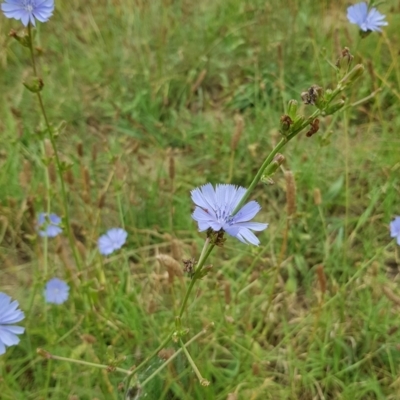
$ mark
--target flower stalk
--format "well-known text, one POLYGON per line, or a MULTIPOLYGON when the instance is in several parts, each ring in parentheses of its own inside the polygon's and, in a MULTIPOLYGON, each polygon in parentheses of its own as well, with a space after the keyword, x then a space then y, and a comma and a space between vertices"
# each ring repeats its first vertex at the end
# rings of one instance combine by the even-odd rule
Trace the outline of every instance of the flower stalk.
MULTIPOLYGON (((79 271, 82 271, 81 261, 76 247, 74 238, 71 230, 68 203, 64 180, 63 179, 63 169, 55 141, 54 134, 49 122, 40 91, 36 91, 36 95, 39 103, 40 110, 45 122, 46 127, 54 154, 57 172, 58 174, 61 187, 61 196, 63 204, 65 219, 65 227, 70 245, 76 265, 79 271)), ((31 24, 30 22, 28 25, 28 37, 32 66, 35 77, 39 79, 37 71, 33 45, 33 38, 31 24)))

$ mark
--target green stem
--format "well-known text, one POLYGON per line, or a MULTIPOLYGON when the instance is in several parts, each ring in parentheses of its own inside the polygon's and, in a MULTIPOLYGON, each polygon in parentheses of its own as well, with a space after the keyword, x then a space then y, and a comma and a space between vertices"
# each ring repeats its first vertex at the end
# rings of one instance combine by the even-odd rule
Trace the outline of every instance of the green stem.
POLYGON ((38 349, 37 352, 44 357, 50 359, 52 359, 60 361, 64 361, 68 362, 96 368, 103 369, 120 372, 125 374, 127 375, 131 374, 131 371, 120 368, 107 365, 88 362, 86 361, 69 358, 59 356, 51 354, 42 349, 38 349))
MULTIPOLYGON (((65 185, 62 174, 62 168, 60 160, 53 133, 48 119, 40 92, 36 92, 37 96, 40 107, 41 112, 45 121, 46 126, 54 153, 56 163, 56 167, 60 182, 61 186, 61 195, 64 208, 65 218, 65 226, 70 246, 72 250, 75 262, 78 270, 82 271, 80 260, 71 231, 67 198, 66 192, 65 185)), ((34 53, 33 44, 33 40, 31 26, 29 22, 28 26, 29 44, 30 51, 33 69, 35 75, 37 78, 37 71, 35 58, 34 53)))
POLYGON ((301 131, 313 121, 321 112, 320 110, 316 110, 313 114, 304 121, 296 130, 292 132, 287 136, 282 138, 265 160, 254 177, 251 183, 246 192, 232 214, 236 214, 238 210, 242 207, 247 200, 251 193, 262 177, 266 168, 270 165, 277 153, 293 138, 301 131))
POLYGON ((199 278, 198 279, 199 274, 205 263, 208 257, 213 249, 215 245, 213 244, 210 245, 210 241, 208 237, 205 242, 193 277, 186 292, 185 296, 179 311, 178 318, 181 318, 185 310, 189 296, 196 282, 199 278))
POLYGON ((189 353, 186 347, 186 346, 180 338, 180 342, 181 348, 185 354, 201 385, 204 386, 209 386, 210 382, 204 378, 202 376, 200 372, 189 353))
POLYGON ((129 389, 129 385, 132 378, 132 377, 145 367, 149 361, 163 349, 169 342, 170 341, 175 330, 172 330, 166 337, 156 349, 143 361, 136 367, 132 370, 131 369, 130 373, 127 378, 125 387, 126 386, 127 390, 129 389))
POLYGON ((164 363, 158 368, 148 377, 142 382, 140 386, 143 387, 161 371, 167 365, 171 362, 182 352, 184 348, 188 346, 193 342, 195 341, 201 336, 207 332, 207 328, 205 328, 193 337, 187 342, 179 349, 164 363))

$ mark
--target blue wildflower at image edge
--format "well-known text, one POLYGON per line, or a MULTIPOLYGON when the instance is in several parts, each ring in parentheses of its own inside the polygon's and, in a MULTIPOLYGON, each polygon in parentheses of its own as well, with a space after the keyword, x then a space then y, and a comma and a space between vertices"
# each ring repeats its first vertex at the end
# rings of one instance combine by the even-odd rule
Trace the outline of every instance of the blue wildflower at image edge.
POLYGON ((51 278, 47 283, 45 287, 45 291, 44 293, 46 302, 51 304, 55 304, 59 305, 64 303, 68 299, 69 295, 69 291, 70 289, 68 284, 58 278, 51 278))
POLYGON ((396 216, 392 222, 391 220, 390 227, 390 233, 392 238, 396 238, 397 244, 400 245, 400 216, 396 216))
POLYGON ((98 244, 99 252, 103 255, 108 255, 121 248, 125 244, 128 233, 124 229, 120 228, 110 228, 104 235, 100 236, 98 240, 98 244))
POLYGON ((252 231, 261 231, 267 228, 268 224, 264 223, 250 222, 261 209, 260 205, 255 201, 251 201, 243 206, 235 215, 232 215, 234 211, 246 192, 246 189, 229 184, 217 184, 215 190, 210 183, 191 191, 191 197, 196 206, 191 218, 198 222, 198 228, 200 232, 210 228, 217 233, 222 230, 246 244, 259 245, 259 240, 252 231))
POLYGON ((45 213, 40 213, 38 217, 37 225, 38 231, 39 236, 44 237, 48 237, 52 238, 58 236, 62 231, 60 225, 62 221, 60 217, 52 213, 48 215, 45 213))
POLYGON ((17 335, 24 333, 25 328, 18 326, 12 325, 24 319, 24 313, 18 309, 19 305, 18 301, 12 301, 11 297, 4 293, 0 292, 0 355, 4 354, 7 346, 8 347, 18 344, 20 340, 17 335))
POLYGON ((8 18, 13 18, 17 20, 21 20, 22 24, 27 27, 30 22, 35 27, 35 20, 42 22, 46 22, 53 15, 54 7, 54 0, 6 0, 1 4, 1 8, 4 14, 8 18))
POLYGON ((380 26, 387 26, 388 22, 384 21, 385 15, 381 14, 377 9, 373 7, 368 10, 368 6, 366 2, 362 2, 351 6, 347 8, 347 17, 351 24, 352 23, 358 25, 363 32, 374 31, 382 32, 380 26))

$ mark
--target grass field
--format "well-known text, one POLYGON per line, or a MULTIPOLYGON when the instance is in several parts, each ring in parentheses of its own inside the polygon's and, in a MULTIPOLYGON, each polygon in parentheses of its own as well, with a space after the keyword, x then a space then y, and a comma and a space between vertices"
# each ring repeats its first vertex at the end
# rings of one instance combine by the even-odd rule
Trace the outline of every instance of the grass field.
POLYGON ((187 348, 209 387, 202 386, 183 352, 146 382, 180 346, 171 341, 130 383, 144 386, 136 398, 153 400, 376 399, 400 399, 400 291, 399 282, 400 249, 390 237, 389 222, 400 213, 400 90, 399 39, 400 5, 389 1, 378 6, 390 25, 360 40, 357 27, 346 19, 348 1, 308 0, 151 0, 73 0, 57 3, 53 18, 37 27, 35 39, 38 68, 45 84, 42 94, 46 112, 55 131, 60 158, 69 168, 64 174, 72 230, 81 265, 77 265, 66 234, 48 240, 37 236, 35 223, 38 213, 47 210, 66 217, 54 157, 35 95, 21 84, 33 72, 28 50, 7 35, 11 28, 20 29, 20 22, 0 16, 0 266, 0 290, 18 301, 25 315, 20 343, 0 357, 0 398, 6 400, 46 399, 92 400, 124 399, 124 371, 138 365, 157 348, 173 325, 190 278, 182 272, 182 259, 198 258, 206 235, 198 232, 189 191, 206 183, 231 183, 247 187, 261 164, 280 139, 279 123, 290 99, 297 99, 305 116, 315 108, 301 104, 300 94, 314 84, 331 89, 336 83, 335 61, 345 45, 365 68, 364 76, 345 92, 348 105, 374 94, 371 99, 320 120, 320 131, 309 139, 303 132, 284 148, 285 162, 273 177, 274 185, 258 184, 251 197, 263 207, 255 220, 269 223, 269 228, 259 234, 260 247, 248 246, 231 237, 210 255, 211 272, 195 286, 181 324, 190 330, 183 341, 194 339, 187 348), (97 238, 111 227, 123 227, 129 234, 124 248, 105 258, 97 249, 97 238), (69 301, 59 306, 46 304, 43 293, 45 282, 56 275, 71 286, 69 301), (110 366, 108 370, 39 356, 35 349, 42 348, 56 356, 110 366), (296 192, 289 189, 291 172, 295 180, 296 192))

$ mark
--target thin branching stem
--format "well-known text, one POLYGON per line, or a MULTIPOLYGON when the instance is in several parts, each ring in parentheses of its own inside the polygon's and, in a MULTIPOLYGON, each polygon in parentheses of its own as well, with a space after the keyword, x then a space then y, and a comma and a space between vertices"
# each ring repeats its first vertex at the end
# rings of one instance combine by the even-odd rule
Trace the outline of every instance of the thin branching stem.
MULTIPOLYGON (((75 262, 78 270, 82 270, 80 259, 71 230, 70 223, 68 203, 65 185, 62 172, 63 171, 55 141, 54 135, 47 116, 42 97, 40 92, 36 92, 41 112, 45 122, 46 128, 48 133, 52 148, 54 153, 57 170, 61 186, 61 195, 64 209, 65 219, 65 227, 67 234, 70 246, 72 250, 75 262)), ((31 25, 29 22, 28 26, 29 44, 30 51, 33 70, 35 76, 38 77, 35 58, 33 46, 33 39, 31 25)))

